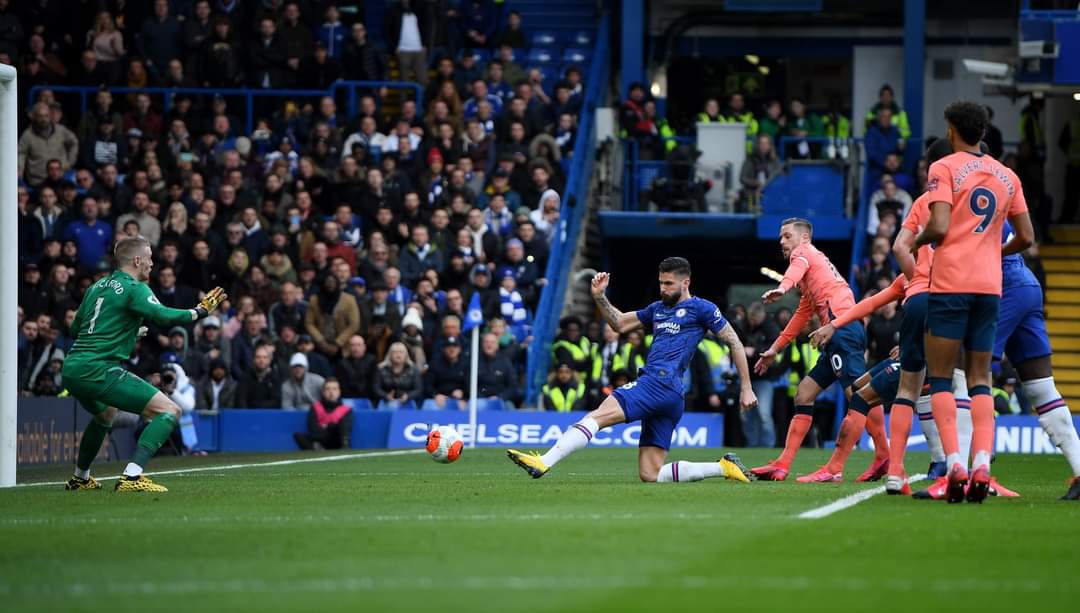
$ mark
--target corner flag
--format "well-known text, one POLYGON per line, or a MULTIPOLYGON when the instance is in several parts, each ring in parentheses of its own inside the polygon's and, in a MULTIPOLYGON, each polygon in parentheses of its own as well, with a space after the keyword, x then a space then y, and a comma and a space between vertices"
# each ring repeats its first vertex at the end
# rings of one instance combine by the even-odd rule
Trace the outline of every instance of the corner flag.
POLYGON ((463 332, 469 332, 474 328, 483 324, 483 316, 481 308, 479 292, 474 292, 470 301, 466 314, 463 328, 463 332))

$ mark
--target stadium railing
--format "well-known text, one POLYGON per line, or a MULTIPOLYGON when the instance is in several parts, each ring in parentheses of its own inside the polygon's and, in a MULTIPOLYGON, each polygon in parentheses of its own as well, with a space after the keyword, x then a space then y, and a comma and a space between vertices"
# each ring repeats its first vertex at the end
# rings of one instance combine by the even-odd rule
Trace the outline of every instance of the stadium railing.
POLYGON ((533 331, 533 340, 528 347, 526 371, 526 406, 535 406, 541 388, 545 381, 549 364, 551 346, 561 312, 571 273, 570 269, 584 216, 589 207, 587 202, 577 202, 587 195, 595 154, 595 110, 606 94, 610 63, 610 14, 605 12, 602 16, 596 38, 587 83, 587 90, 573 154, 573 160, 561 206, 559 231, 554 236, 545 275, 548 283, 542 290, 533 331))
MULTIPOLYGON (((213 96, 239 97, 244 99, 246 112, 244 135, 250 135, 254 128, 255 112, 255 98, 315 98, 330 96, 337 98, 338 92, 344 90, 346 113, 350 118, 356 115, 360 90, 372 90, 382 88, 411 90, 414 94, 418 109, 423 109, 423 89, 418 83, 394 81, 337 81, 325 90, 288 89, 222 88, 129 87, 123 86, 103 88, 114 94, 144 93, 163 98, 163 111, 168 112, 172 107, 174 95, 213 96)), ((42 90, 49 90, 59 94, 75 94, 79 96, 80 115, 88 109, 89 97, 102 89, 96 86, 72 86, 43 84, 32 87, 28 94, 28 106, 32 105, 42 90)))

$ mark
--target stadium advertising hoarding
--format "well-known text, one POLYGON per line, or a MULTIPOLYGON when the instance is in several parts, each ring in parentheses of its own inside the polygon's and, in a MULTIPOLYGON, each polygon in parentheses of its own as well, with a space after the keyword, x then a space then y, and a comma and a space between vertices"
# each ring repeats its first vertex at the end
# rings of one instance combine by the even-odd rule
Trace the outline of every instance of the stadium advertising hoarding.
MULTIPOLYGON (((83 432, 91 418, 90 414, 82 409, 73 398, 19 398, 18 403, 17 426, 17 466, 59 463, 74 463, 83 432)), ((103 461, 130 457, 134 447, 134 438, 129 430, 122 430, 114 433, 110 441, 103 445, 97 459, 103 461)))
MULTIPOLYGON (((506 447, 510 446, 545 447, 554 443, 565 430, 585 416, 586 412, 555 413, 532 411, 489 411, 478 414, 477 447, 506 447)), ((399 411, 391 416, 387 447, 392 448, 414 448, 423 445, 431 426, 453 425, 467 441, 471 434, 468 414, 464 412, 399 411)), ((723 414, 707 413, 685 413, 673 436, 672 447, 714 448, 723 446, 723 414)), ((590 447, 636 447, 640 436, 640 423, 618 425, 598 432, 591 441, 590 447)))

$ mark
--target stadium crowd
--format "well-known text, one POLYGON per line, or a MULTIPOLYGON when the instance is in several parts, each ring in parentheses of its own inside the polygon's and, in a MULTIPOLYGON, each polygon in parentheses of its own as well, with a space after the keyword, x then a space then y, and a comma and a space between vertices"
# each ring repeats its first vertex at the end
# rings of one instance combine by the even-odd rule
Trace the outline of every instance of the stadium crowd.
POLYGON ((153 288, 163 305, 190 308, 210 287, 223 286, 231 297, 223 313, 195 325, 148 329, 126 366, 140 376, 157 379, 163 368, 181 370, 192 383, 198 409, 273 407, 305 409, 346 397, 393 405, 461 399, 468 387, 462 320, 472 296, 478 295, 485 318, 479 372, 481 396, 520 404, 525 350, 552 240, 559 225, 562 188, 583 95, 580 66, 566 65, 554 83, 549 70, 522 66, 527 38, 521 16, 489 0, 462 1, 446 18, 427 0, 395 0, 386 9, 386 24, 367 24, 334 2, 261 1, 45 2, 17 3, 0 0, 0 62, 19 66, 22 101, 37 87, 19 136, 19 383, 22 394, 63 394, 60 366, 72 342, 70 327, 84 290, 111 269, 110 250, 119 237, 143 235, 154 248, 153 288), (337 80, 414 81, 423 86, 423 104, 392 86, 360 89, 357 113, 347 116, 344 101, 331 95, 256 98, 253 118, 244 116, 243 98, 213 94, 220 87, 325 89, 337 80), (206 93, 113 92, 113 87, 206 87, 206 93), (78 97, 49 89, 54 85, 93 86, 87 111, 81 114, 78 97), (369 27, 382 31, 385 44, 368 38, 369 27), (340 385, 337 397, 325 387, 333 379, 340 385))

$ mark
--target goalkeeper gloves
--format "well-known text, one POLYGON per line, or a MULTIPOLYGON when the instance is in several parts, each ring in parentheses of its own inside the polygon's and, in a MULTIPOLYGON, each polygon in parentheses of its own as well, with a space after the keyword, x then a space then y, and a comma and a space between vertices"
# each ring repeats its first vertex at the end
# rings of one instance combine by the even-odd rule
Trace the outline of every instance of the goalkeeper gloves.
POLYGON ((228 298, 227 295, 221 287, 215 287, 206 294, 194 309, 197 313, 198 319, 202 319, 206 317, 211 313, 218 308, 218 306, 228 298))

